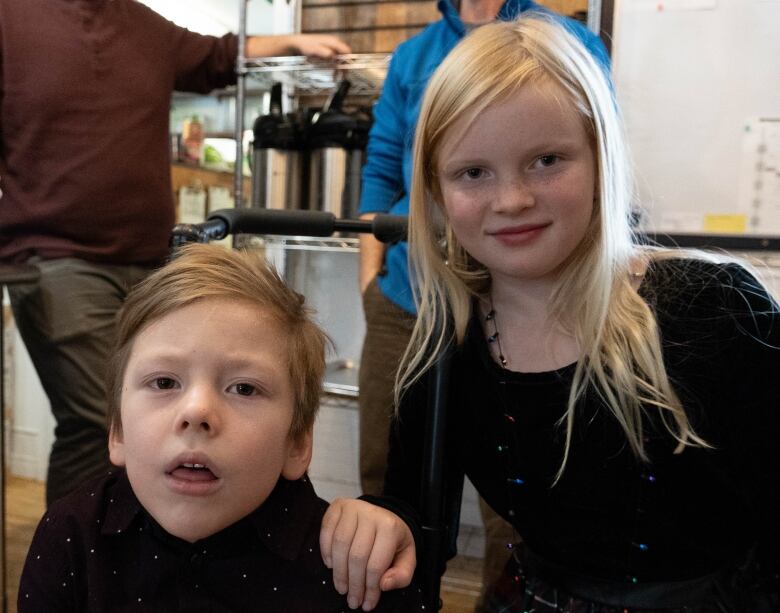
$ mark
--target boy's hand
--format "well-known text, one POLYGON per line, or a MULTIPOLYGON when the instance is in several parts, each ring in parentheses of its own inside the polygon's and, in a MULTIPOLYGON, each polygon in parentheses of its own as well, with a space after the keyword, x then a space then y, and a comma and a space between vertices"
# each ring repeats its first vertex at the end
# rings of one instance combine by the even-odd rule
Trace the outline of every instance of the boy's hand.
POLYGON ((350 499, 336 499, 329 507, 323 519, 320 537, 320 546, 324 562, 333 572, 334 586, 339 593, 347 594, 349 607, 355 609, 362 605, 364 611, 371 611, 378 602, 382 591, 407 587, 411 582, 416 564, 415 542, 409 527, 394 513, 365 501, 350 499))

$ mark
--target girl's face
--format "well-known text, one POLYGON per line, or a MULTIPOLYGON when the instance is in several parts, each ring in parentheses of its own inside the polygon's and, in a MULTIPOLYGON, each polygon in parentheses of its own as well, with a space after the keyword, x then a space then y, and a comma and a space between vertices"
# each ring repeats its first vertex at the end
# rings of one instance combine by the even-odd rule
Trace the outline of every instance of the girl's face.
POLYGON ((473 120, 465 117, 456 122, 444 137, 440 150, 437 168, 444 210, 455 236, 465 249, 488 269, 494 282, 554 279, 563 264, 582 240, 588 228, 594 209, 596 164, 590 139, 579 116, 552 84, 526 85, 508 98, 490 106, 473 120))

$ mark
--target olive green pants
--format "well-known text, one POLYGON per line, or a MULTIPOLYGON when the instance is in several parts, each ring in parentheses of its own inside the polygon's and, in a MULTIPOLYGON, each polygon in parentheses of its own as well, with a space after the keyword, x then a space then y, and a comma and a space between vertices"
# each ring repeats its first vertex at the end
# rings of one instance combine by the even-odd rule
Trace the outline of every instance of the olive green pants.
POLYGON ((111 354, 115 335, 115 317, 130 287, 149 272, 145 267, 101 265, 73 258, 31 261, 40 269, 41 275, 37 284, 8 286, 8 290, 16 325, 28 351, 49 401, 56 422, 54 443, 50 455, 46 487, 47 505, 67 494, 86 480, 104 473, 110 467, 107 451, 105 368, 111 354))

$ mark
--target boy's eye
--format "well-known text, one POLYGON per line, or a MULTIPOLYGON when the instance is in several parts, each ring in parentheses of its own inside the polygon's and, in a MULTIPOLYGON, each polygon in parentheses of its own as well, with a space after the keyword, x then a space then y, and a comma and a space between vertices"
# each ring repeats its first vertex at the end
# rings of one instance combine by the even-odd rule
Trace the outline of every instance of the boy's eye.
POLYGON ((172 389, 176 386, 176 382, 172 378, 166 377, 157 377, 153 382, 153 387, 163 390, 167 390, 172 389))
POLYGON ((238 383, 231 386, 229 390, 233 391, 238 394, 244 396, 249 396, 257 394, 258 392, 255 386, 251 384, 247 383, 238 383))

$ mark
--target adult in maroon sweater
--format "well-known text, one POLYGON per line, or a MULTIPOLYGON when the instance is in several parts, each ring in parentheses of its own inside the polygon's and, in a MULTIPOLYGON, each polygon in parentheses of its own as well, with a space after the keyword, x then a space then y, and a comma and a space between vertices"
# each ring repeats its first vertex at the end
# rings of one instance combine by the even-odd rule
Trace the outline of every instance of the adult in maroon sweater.
MULTIPOLYGON (((0 175, 4 194, 0 203, 0 263, 34 262, 41 270, 41 280, 34 285, 9 287, 15 320, 47 394, 57 423, 47 479, 47 503, 55 500, 107 467, 103 369, 113 340, 114 316, 129 288, 164 259, 175 216, 170 177, 168 144, 170 100, 174 89, 202 93, 234 83, 237 40, 233 34, 218 38, 196 34, 173 24, 134 0, 0 0, 0 175)), ((299 54, 325 57, 350 50, 341 40, 326 36, 287 35, 249 38, 246 52, 251 56, 299 54)))

